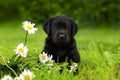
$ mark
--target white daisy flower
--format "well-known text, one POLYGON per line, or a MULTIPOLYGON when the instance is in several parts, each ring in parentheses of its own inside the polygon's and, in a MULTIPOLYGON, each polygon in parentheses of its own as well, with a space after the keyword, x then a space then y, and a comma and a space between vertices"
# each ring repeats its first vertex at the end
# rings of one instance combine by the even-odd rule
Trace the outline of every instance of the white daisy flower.
POLYGON ((48 61, 48 57, 46 53, 44 51, 43 53, 39 55, 39 59, 41 63, 46 63, 48 61))
POLYGON ((53 66, 54 64, 54 60, 52 60, 53 56, 51 55, 49 55, 48 58, 47 65, 49 66, 53 66))
POLYGON ((12 80, 12 77, 10 75, 6 75, 0 80, 12 80))
POLYGON ((31 80, 36 76, 29 70, 24 70, 20 75, 20 80, 31 80))
POLYGON ((52 55, 48 55, 48 60, 52 60, 53 56, 52 55))
POLYGON ((75 72, 78 67, 78 64, 77 63, 73 63, 70 67, 69 73, 70 72, 75 72))
POLYGON ((37 32, 38 28, 34 28, 35 24, 28 21, 24 21, 23 24, 24 29, 27 31, 28 31, 29 34, 34 34, 35 32, 36 30, 37 32))
POLYGON ((21 56, 24 57, 28 56, 27 55, 28 49, 26 45, 25 47, 23 43, 20 43, 14 51, 17 52, 15 53, 21 56))

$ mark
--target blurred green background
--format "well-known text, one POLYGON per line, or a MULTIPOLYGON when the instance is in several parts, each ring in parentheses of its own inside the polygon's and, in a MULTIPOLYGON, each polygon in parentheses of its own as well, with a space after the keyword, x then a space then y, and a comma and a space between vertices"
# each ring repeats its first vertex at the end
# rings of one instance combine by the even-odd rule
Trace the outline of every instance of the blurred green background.
POLYGON ((120 0, 0 0, 0 21, 7 21, 12 19, 23 20, 29 20, 36 23, 42 23, 47 19, 50 17, 58 15, 65 14, 66 15, 74 18, 78 24, 79 25, 83 25, 79 27, 84 27, 87 26, 88 28, 90 24, 91 25, 93 25, 89 27, 99 27, 102 25, 109 25, 103 27, 119 27, 120 19, 120 0), (100 26, 98 26, 99 24, 100 26), (116 26, 113 26, 114 25, 116 26))
MULTIPOLYGON (((80 52, 81 60, 80 66, 79 69, 80 74, 74 78, 66 72, 65 75, 63 73, 61 76, 57 73, 56 75, 56 70, 53 69, 55 68, 51 68, 51 73, 46 73, 46 67, 42 70, 37 70, 39 69, 34 70, 36 76, 34 80, 39 80, 37 79, 46 80, 98 80, 120 80, 120 27, 120 0, 0 0, 0 54, 1 55, 5 56, 5 61, 7 61, 15 54, 14 50, 19 43, 24 42, 26 32, 22 27, 22 22, 26 20, 34 22, 39 29, 38 30, 34 35, 29 35, 27 45, 29 49, 29 53, 28 54, 33 56, 29 59, 36 57, 38 60, 38 56, 43 49, 46 36, 47 36, 43 30, 42 28, 43 24, 48 18, 59 15, 63 14, 72 17, 77 22, 79 29, 79 30, 75 37, 77 45, 78 51, 80 52)), ((0 64, 4 62, 2 58, 0 57, 0 64)), ((0 78, 5 75, 0 72, 0 78)), ((36 62, 36 58, 34 61, 36 62)), ((22 61, 26 62, 25 60, 22 61)), ((29 64, 32 64, 32 60, 31 63, 29 64)), ((20 64, 18 63, 19 64, 14 64, 16 65, 20 64)), ((35 67, 31 68, 34 69, 35 67)), ((57 69, 56 66, 55 69, 57 69)), ((0 69, 1 71, 1 66, 0 69)), ((8 72, 6 69, 5 70, 8 72)))

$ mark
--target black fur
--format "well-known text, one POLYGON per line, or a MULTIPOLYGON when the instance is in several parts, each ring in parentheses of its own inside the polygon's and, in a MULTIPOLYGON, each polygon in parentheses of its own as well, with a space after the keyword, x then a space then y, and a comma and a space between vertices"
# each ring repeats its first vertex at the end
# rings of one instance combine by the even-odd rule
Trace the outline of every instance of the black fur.
POLYGON ((53 60, 56 60, 54 61, 60 63, 63 62, 68 61, 70 64, 70 62, 74 62, 79 63, 80 61, 80 56, 78 52, 76 47, 76 43, 74 39, 74 35, 77 33, 78 29, 78 28, 74 20, 66 16, 59 16, 55 17, 48 19, 45 23, 43 27, 44 30, 47 34, 48 35, 46 39, 45 46, 43 50, 45 52, 48 54, 53 55, 53 60))

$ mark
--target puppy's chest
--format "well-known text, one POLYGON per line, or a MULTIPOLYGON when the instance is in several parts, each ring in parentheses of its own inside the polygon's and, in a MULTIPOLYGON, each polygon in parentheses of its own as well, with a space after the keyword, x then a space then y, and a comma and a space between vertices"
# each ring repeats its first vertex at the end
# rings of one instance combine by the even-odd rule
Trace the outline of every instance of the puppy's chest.
POLYGON ((64 50, 57 50, 53 51, 54 55, 53 53, 53 58, 55 61, 56 62, 61 62, 59 63, 64 62, 65 62, 69 55, 68 56, 69 52, 70 51, 64 50))
POLYGON ((62 56, 60 57, 65 56, 66 53, 67 55, 67 51, 60 50, 56 50, 55 53, 57 56, 62 56))
POLYGON ((62 49, 60 50, 57 49, 52 51, 54 56, 60 57, 64 57, 69 56, 67 55, 71 52, 68 50, 64 50, 62 49))

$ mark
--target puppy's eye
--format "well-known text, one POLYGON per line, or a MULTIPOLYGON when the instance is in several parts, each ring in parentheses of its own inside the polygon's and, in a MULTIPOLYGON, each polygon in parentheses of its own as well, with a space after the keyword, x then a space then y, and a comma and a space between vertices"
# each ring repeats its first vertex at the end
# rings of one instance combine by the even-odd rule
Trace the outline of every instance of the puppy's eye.
POLYGON ((66 30, 70 30, 70 28, 66 28, 66 30))
POLYGON ((70 30, 70 28, 66 28, 66 31, 69 32, 70 30))

